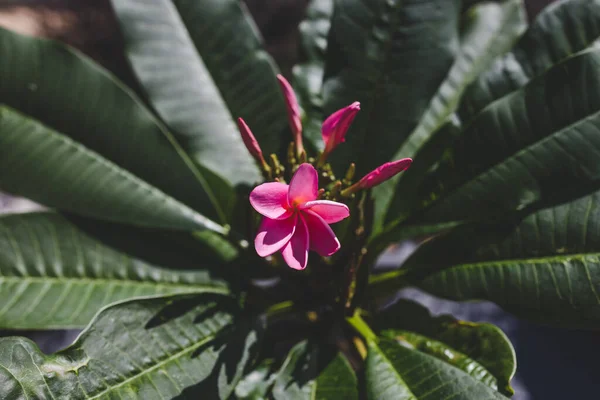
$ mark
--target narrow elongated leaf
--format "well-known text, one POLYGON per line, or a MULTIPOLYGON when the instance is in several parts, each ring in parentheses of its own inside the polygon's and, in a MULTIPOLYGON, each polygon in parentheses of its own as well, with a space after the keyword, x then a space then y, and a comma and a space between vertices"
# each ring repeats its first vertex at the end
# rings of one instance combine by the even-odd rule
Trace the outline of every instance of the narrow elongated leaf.
POLYGON ((581 53, 556 66, 521 89, 495 102, 486 108, 459 137, 452 149, 452 159, 440 165, 429 181, 431 193, 427 197, 435 200, 424 216, 424 220, 433 222, 481 218, 491 214, 500 214, 522 209, 537 202, 546 201, 559 193, 564 200, 570 197, 561 187, 568 186, 573 194, 585 189, 594 190, 592 183, 600 177, 597 160, 600 149, 597 132, 600 127, 600 71, 600 50, 581 53))
POLYGON ((303 53, 305 61, 293 67, 294 83, 294 88, 298 95, 298 99, 301 107, 304 112, 303 119, 303 136, 317 149, 322 149, 324 145, 321 134, 321 125, 325 118, 323 108, 323 83, 325 60, 328 39, 334 7, 334 0, 312 0, 306 8, 306 18, 300 23, 299 28, 303 53))
POLYGON ((377 315, 377 328, 385 331, 384 336, 401 339, 409 343, 421 351, 432 355, 461 369, 495 389, 500 391, 506 395, 513 394, 509 384, 516 370, 516 357, 513 347, 504 333, 497 327, 488 323, 475 323, 457 320, 451 316, 447 315, 432 317, 427 309, 415 302, 400 300, 377 315))
POLYGON ((277 376, 273 390, 273 397, 278 400, 296 399, 300 400, 321 399, 332 399, 349 400, 358 399, 357 379, 351 366, 344 356, 337 350, 305 341, 293 347, 277 376))
POLYGON ((489 399, 500 400, 506 398, 486 385, 460 369, 442 361, 435 357, 405 346, 392 339, 381 338, 378 343, 369 340, 365 369, 367 394, 369 399, 378 400, 437 400, 447 398, 466 400, 485 400, 489 399))
POLYGON ((190 231, 208 229, 223 233, 225 229, 96 153, 75 142, 71 139, 7 107, 0 107, 0 188, 9 192, 27 197, 46 205, 97 218, 137 225, 190 231))
POLYGON ((113 5, 124 33, 129 60, 151 103, 161 117, 175 132, 185 148, 200 163, 216 171, 233 183, 253 183, 260 178, 257 168, 242 143, 235 119, 242 116, 255 134, 264 152, 269 153, 279 151, 282 135, 287 123, 284 103, 275 78, 277 71, 273 61, 263 48, 262 38, 242 3, 236 0, 203 0, 199 1, 179 0, 157 0, 151 5, 135 0, 112 0, 113 5))
POLYGON ((335 150, 331 157, 332 164, 338 173, 343 172, 351 162, 356 162, 358 176, 389 160, 416 125, 447 73, 459 48, 459 36, 458 31, 461 2, 452 0, 436 0, 428 2, 417 0, 390 1, 384 0, 340 0, 336 4, 329 40, 324 89, 325 113, 329 114, 355 101, 361 101, 361 110, 348 133, 346 143, 335 150))
POLYGON ((225 303, 222 296, 204 296, 198 297, 181 296, 135 300, 111 306, 102 310, 71 347, 49 356, 43 355, 32 341, 22 338, 0 338, 0 394, 2 398, 46 398, 61 399, 130 398, 157 399, 174 398, 198 384, 204 385, 204 399, 226 399, 241 376, 241 369, 250 359, 260 334, 256 330, 240 331, 233 329, 238 317, 237 312, 225 303))
POLYGON ((421 146, 429 137, 433 133, 439 129, 450 115, 454 112, 465 89, 495 58, 509 50, 513 43, 526 28, 526 17, 522 0, 510 0, 502 2, 488 2, 474 6, 466 15, 467 20, 462 27, 460 51, 446 77, 431 100, 427 109, 421 118, 417 126, 393 158, 413 157, 421 146))
POLYGON ((213 219, 225 222, 225 214, 216 201, 204 177, 170 135, 134 95, 120 82, 88 58, 60 44, 50 41, 26 37, 0 29, 0 97, 0 101, 58 131, 101 155, 115 164, 213 219))
POLYGON ((600 0, 571 0, 569 1, 558 1, 548 6, 540 13, 512 51, 497 61, 469 87, 460 105, 459 114, 463 120, 469 120, 486 106, 495 100, 526 84, 529 80, 543 73, 552 66, 589 46, 600 37, 600 0))
POLYGON ((442 237, 423 246, 405 266, 415 274, 414 282, 433 294, 457 300, 485 299, 490 300, 516 315, 542 323, 562 326, 597 329, 600 325, 600 217, 597 205, 600 200, 600 193, 595 193, 572 202, 538 211, 528 216, 499 239, 498 235, 504 230, 493 226, 486 227, 485 231, 497 233, 485 235, 476 230, 472 233, 442 237), (437 256, 419 257, 435 249, 437 256))
MULTIPOLYGON (((424 165, 422 158, 428 158, 424 153, 429 150, 425 144, 434 140, 433 147, 443 149, 440 143, 444 138, 431 138, 433 136, 450 134, 444 125, 453 114, 466 87, 498 56, 506 52, 526 27, 525 11, 521 0, 511 0, 504 2, 486 2, 476 5, 466 13, 465 21, 462 25, 460 51, 447 75, 435 94, 417 126, 392 158, 414 157, 417 163, 424 165)), ((373 192, 376 199, 376 213, 379 225, 400 219, 405 209, 412 204, 412 200, 416 193, 414 189, 416 182, 427 170, 417 165, 411 165, 410 175, 403 173, 375 188, 373 192)), ((433 162, 429 161, 425 167, 429 168, 433 162)), ((442 155, 440 150, 436 156, 442 155)))
POLYGON ((227 287, 224 281, 213 276, 209 271, 199 269, 193 272, 177 270, 178 264, 165 265, 172 269, 163 269, 164 265, 154 265, 144 260, 135 258, 106 246, 88 236, 58 214, 42 213, 8 215, 0 218, 0 326, 4 329, 59 329, 84 327, 99 309, 110 303, 135 297, 183 292, 200 292, 227 293, 227 287))

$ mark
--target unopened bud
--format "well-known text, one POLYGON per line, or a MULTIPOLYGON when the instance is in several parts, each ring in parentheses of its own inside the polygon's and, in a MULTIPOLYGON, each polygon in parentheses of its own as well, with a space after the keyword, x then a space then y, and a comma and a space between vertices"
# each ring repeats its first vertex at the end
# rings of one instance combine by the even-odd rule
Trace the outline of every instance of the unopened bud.
POLYGON ((413 161, 409 158, 408 158, 386 163, 377 168, 366 175, 358 182, 341 192, 343 196, 347 196, 360 190, 365 190, 378 185, 399 173, 409 168, 412 162, 413 161))
POLYGON ((280 74, 277 77, 280 87, 284 95, 287 109, 289 122, 296 146, 297 155, 304 151, 302 139, 302 126, 299 106, 293 89, 287 80, 280 74))

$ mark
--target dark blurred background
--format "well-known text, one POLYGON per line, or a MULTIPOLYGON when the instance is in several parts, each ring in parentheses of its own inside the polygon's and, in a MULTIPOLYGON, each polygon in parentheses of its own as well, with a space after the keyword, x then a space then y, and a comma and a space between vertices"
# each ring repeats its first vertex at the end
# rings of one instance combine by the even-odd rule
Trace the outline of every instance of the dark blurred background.
MULTIPOLYGON (((490 303, 462 304, 436 299, 409 288, 399 295, 415 299, 429 307, 436 314, 449 313, 459 318, 475 321, 488 321, 499 325, 508 335, 516 348, 519 363, 517 377, 514 383, 516 391, 515 400, 548 400, 561 399, 590 400, 600 399, 600 369, 597 365, 597 358, 600 354, 600 334, 545 328, 517 320, 490 303)), ((116 21, 112 14, 109 0, 0 0, 0 25, 22 33, 56 39, 75 47, 93 58, 135 88, 135 81, 130 72, 123 54, 123 46, 116 21)), ((285 74, 289 74, 291 67, 297 60, 298 37, 297 27, 310 0, 244 0, 263 35, 268 50, 276 60, 285 74)), ((51 352, 70 344, 77 335, 77 331, 57 331, 48 333, 38 332, 4 332, 5 335, 12 334, 26 335, 37 341, 44 352, 51 352)), ((28 211, 36 208, 35 204, 22 199, 15 199, 0 193, 0 212, 28 211)), ((380 262, 384 263, 393 261, 395 265, 411 251, 411 245, 407 244, 386 255, 380 262)), ((529 18, 533 19, 539 11, 554 0, 525 0, 529 18)))

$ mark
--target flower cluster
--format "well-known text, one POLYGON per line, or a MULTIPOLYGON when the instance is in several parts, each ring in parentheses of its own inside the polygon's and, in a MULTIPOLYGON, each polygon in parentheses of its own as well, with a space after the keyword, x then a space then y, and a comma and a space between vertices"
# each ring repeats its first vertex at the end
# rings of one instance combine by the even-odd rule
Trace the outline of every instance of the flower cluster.
POLYGON ((278 75, 278 80, 286 101, 289 121, 294 140, 288 153, 288 165, 294 172, 288 185, 284 180, 285 167, 281 165, 275 154, 270 156, 271 166, 265 159, 258 143, 244 119, 238 118, 238 125, 244 143, 249 152, 260 166, 266 179, 271 181, 258 186, 250 193, 250 202, 254 209, 263 216, 255 241, 255 248, 260 257, 267 257, 279 251, 290 268, 301 270, 307 267, 308 251, 312 250, 325 257, 333 255, 340 249, 340 242, 329 225, 340 221, 351 215, 347 205, 337 200, 349 199, 356 192, 374 187, 409 167, 412 161, 408 158, 386 163, 366 175, 356 183, 350 185, 354 172, 354 164, 351 165, 343 182, 335 180, 326 159, 336 147, 345 141, 345 136, 356 115, 360 109, 360 102, 355 102, 329 116, 322 125, 322 136, 324 143, 324 149, 317 159, 308 159, 302 141, 302 126, 299 106, 292 87, 283 76, 278 75), (319 173, 330 178, 329 190, 319 188, 319 173), (343 183, 347 186, 342 190, 343 183))

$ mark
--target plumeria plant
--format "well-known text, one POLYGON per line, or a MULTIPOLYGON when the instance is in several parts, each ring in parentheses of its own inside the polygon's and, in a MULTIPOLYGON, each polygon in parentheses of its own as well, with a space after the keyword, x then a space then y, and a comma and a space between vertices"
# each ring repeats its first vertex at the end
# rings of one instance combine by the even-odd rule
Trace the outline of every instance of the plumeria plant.
POLYGON ((0 339, 0 397, 8 399, 460 399, 469 400, 506 399, 514 393, 509 383, 516 370, 515 352, 501 330, 491 324, 461 321, 449 316, 433 316, 417 302, 397 299, 396 292, 410 285, 455 301, 489 300, 521 318, 556 327, 600 329, 600 67, 600 0, 557 1, 527 25, 522 0, 312 0, 300 28, 300 60, 288 82, 265 50, 252 18, 239 0, 112 0, 135 81, 128 85, 80 53, 61 44, 0 30, 0 189, 41 203, 46 211, 0 217, 0 327, 31 330, 84 328, 71 347, 46 355, 31 341, 17 336, 0 339), (402 240, 419 246, 409 258, 392 265, 377 265, 379 255, 402 240))

